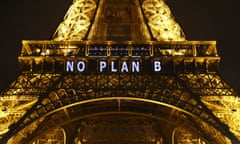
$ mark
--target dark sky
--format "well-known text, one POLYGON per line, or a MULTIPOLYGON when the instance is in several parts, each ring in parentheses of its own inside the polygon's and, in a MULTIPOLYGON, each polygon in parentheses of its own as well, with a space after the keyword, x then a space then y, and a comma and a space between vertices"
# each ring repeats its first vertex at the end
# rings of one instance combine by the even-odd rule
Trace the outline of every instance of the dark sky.
MULTIPOLYGON (((219 70, 222 77, 238 91, 240 91, 240 76, 239 78, 240 70, 240 46, 238 46, 240 30, 240 20, 238 0, 166 0, 172 11, 175 17, 176 21, 180 24, 184 31, 188 40, 216 40, 219 54, 222 57, 219 70)), ((5 88, 16 78, 19 73, 19 67, 17 58, 20 53, 21 45, 21 40, 50 40, 58 25, 62 20, 69 6, 72 2, 72 0, 5 0, 0 2, 0 26, 1 30, 0 37, 1 50, 0 55, 0 90, 5 88)))

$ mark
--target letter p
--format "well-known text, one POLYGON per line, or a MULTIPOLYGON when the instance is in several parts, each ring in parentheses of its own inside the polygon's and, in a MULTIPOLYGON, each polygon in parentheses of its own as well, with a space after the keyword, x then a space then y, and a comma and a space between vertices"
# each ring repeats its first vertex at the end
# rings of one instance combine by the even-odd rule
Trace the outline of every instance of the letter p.
POLYGON ((107 62, 105 61, 100 61, 99 64, 99 71, 102 72, 107 66, 107 62))

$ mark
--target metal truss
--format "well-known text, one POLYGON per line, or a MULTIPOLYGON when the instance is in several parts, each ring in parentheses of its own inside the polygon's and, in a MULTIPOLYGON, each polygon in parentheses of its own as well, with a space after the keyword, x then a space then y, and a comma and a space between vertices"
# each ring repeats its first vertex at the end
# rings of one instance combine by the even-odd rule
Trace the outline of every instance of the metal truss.
POLYGON ((148 21, 148 24, 151 30, 153 37, 157 39, 159 41, 183 41, 185 40, 185 36, 183 31, 179 25, 174 19, 172 15, 169 7, 165 4, 164 0, 142 0, 142 7, 144 14, 148 21))
POLYGON ((60 75, 58 74, 38 74, 22 73, 22 74, 18 76, 16 80, 4 91, 1 92, 0 101, 0 105, 1 109, 0 114, 0 121, 1 125, 0 134, 2 134, 6 133, 9 129, 8 127, 14 123, 16 123, 26 112, 28 110, 37 102, 39 95, 41 95, 47 91, 51 87, 52 87, 60 75))
MULTIPOLYGON (((220 58, 218 55, 216 45, 216 41, 187 41, 181 42, 177 41, 173 41, 170 43, 165 41, 161 42, 153 41, 107 41, 101 42, 88 40, 86 41, 59 41, 37 40, 31 41, 24 40, 22 43, 22 51, 18 61, 26 63, 30 63, 30 61, 22 61, 22 58, 27 58, 28 55, 32 59, 38 56, 38 61, 45 58, 40 56, 75 56, 81 57, 86 56, 94 56, 97 58, 105 56, 123 57, 124 56, 136 56, 140 57, 155 56, 156 58, 167 57, 178 59, 174 56, 178 56, 178 58, 195 58, 196 62, 199 58, 199 62, 208 59, 218 59, 217 64, 220 58)), ((205 63, 210 63, 209 61, 205 63)), ((52 61, 55 59, 51 59, 52 61)))
POLYGON ((99 9, 98 9, 96 14, 95 19, 92 25, 87 38, 89 40, 99 41, 112 40, 120 39, 124 40, 137 41, 148 41, 152 39, 150 32, 147 26, 144 21, 144 16, 141 9, 141 6, 138 0, 121 0, 123 1, 114 0, 110 1, 106 0, 104 1, 100 1, 98 5, 99 9))
POLYGON ((6 90, 2 92, 2 96, 3 94, 7 99, 7 96, 22 96, 20 95, 29 96, 38 96, 46 92, 49 88, 53 86, 55 81, 57 81, 61 74, 57 74, 39 73, 23 73, 18 76, 18 77, 6 90))
POLYGON ((228 125, 231 132, 238 136, 240 135, 240 123, 239 125, 240 117, 240 112, 239 114, 240 108, 240 104, 239 97, 237 96, 206 96, 208 97, 203 97, 201 98, 205 105, 209 107, 218 118, 224 123, 228 125))
POLYGON ((30 143, 35 144, 43 144, 47 143, 60 144, 66 144, 66 134, 63 128, 59 127, 49 130, 42 135, 38 137, 38 139, 30 143))
POLYGON ((212 110, 215 115, 224 123, 228 125, 230 129, 236 136, 240 136, 240 123, 239 125, 240 117, 240 102, 239 97, 236 91, 220 77, 220 75, 215 73, 211 73, 209 74, 180 74, 180 79, 181 79, 186 82, 188 87, 190 88, 193 93, 200 96, 201 100, 208 108, 212 110))
MULTIPOLYGON (((202 139, 206 138, 208 142, 221 143, 225 143, 225 139, 221 135, 221 134, 207 125, 200 121, 197 122, 198 118, 190 116, 180 112, 176 112, 175 110, 171 111, 163 107, 146 103, 141 103, 132 99, 128 99, 128 101, 124 101, 122 98, 120 101, 112 99, 114 100, 104 102, 100 102, 95 101, 94 103, 88 103, 80 105, 67 108, 67 106, 63 109, 56 113, 51 114, 45 118, 43 122, 38 124, 38 127, 33 131, 33 127, 26 127, 12 139, 16 140, 23 136, 22 134, 24 134, 26 140, 25 141, 21 140, 20 143, 28 143, 32 139, 36 139, 43 131, 47 132, 53 128, 70 122, 72 122, 79 119, 76 118, 82 115, 90 114, 90 117, 94 117, 94 113, 98 115, 102 118, 103 114, 107 114, 112 117, 114 113, 110 112, 118 111, 116 114, 122 113, 118 110, 119 108, 119 101, 121 104, 121 112, 127 111, 132 115, 134 111, 138 117, 140 113, 145 113, 144 116, 149 118, 155 116, 166 121, 157 120, 159 124, 161 124, 166 128, 165 132, 170 129, 172 124, 179 126, 182 125, 191 129, 191 134, 200 136, 202 139), (31 133, 31 135, 25 135, 27 133, 31 133), (105 113, 108 111, 109 113, 105 113), (130 103, 127 105, 125 104, 130 103)), ((91 134, 85 132, 84 134, 94 137, 95 132, 91 134)), ((96 122, 96 127, 101 127, 104 125, 99 125, 98 126, 96 122)), ((172 135, 171 131, 166 135, 172 135)), ((134 116, 137 122, 138 118, 134 116)), ((125 125, 129 125, 129 123, 124 123, 125 125)), ((140 124, 139 127, 143 127, 140 124)), ((152 133, 150 133, 153 137, 152 133)), ((79 123, 81 122, 76 122, 79 123)))
MULTIPOLYGON (((205 106, 206 102, 202 99, 207 96, 230 96, 237 95, 233 89, 226 83, 222 79, 216 72, 217 66, 219 59, 214 42, 172 42, 172 44, 152 42, 142 44, 125 42, 120 44, 115 41, 98 44, 94 42, 74 42, 70 41, 66 42, 38 41, 24 41, 23 46, 22 53, 19 59, 23 72, 18 78, 7 90, 2 93, 3 98, 18 96, 18 98, 34 98, 34 101, 21 103, 25 109, 22 109, 21 115, 12 122, 7 123, 5 116, 3 123, 6 123, 4 130, 10 125, 17 121, 17 123, 11 126, 10 131, 7 135, 12 136, 21 130, 21 135, 28 133, 32 133, 38 136, 38 132, 43 131, 37 126, 41 123, 45 125, 46 118, 62 109, 65 109, 64 115, 70 115, 68 108, 88 101, 100 99, 106 99, 120 97, 125 99, 130 97, 139 100, 145 99, 152 103, 157 102, 162 105, 181 111, 196 118, 189 118, 201 127, 198 129, 209 129, 208 135, 214 135, 217 129, 230 138, 235 139, 231 132, 229 132, 226 121, 220 121, 215 117, 220 115, 213 109, 215 115, 205 106), (94 71, 79 73, 75 72, 71 73, 66 73, 64 69, 66 60, 73 58, 77 60, 82 58, 97 61, 100 57, 106 59, 128 57, 132 57, 145 60, 145 58, 157 58, 164 57, 163 61, 170 61, 169 70, 162 73, 154 73, 147 71, 139 73, 101 73, 94 71), (210 124, 214 128, 208 128, 210 124)), ((12 113, 17 106, 21 104, 19 99, 15 101, 3 101, 4 105, 13 105, 7 107, 12 113)), ((231 127, 231 131, 237 135, 238 131, 237 116, 235 113, 234 123, 231 127)), ((232 109, 234 112, 239 110, 232 109)), ((193 125, 192 129, 196 128, 193 125)))
POLYGON ((218 75, 217 70, 220 59, 217 53, 216 42, 185 41, 185 36, 181 28, 174 19, 169 8, 163 0, 121 0, 123 1, 74 0, 63 21, 57 29, 53 37, 53 41, 24 41, 19 61, 21 66, 21 73, 15 81, 0 95, 0 143, 34 143, 46 137, 50 140, 58 140, 62 143, 66 142, 64 135, 66 131, 60 128, 72 122, 86 122, 88 129, 81 123, 80 127, 85 129, 86 133, 78 132, 76 136, 82 143, 86 139, 90 140, 93 136, 93 129, 99 128, 98 134, 111 123, 111 126, 120 125, 131 125, 133 129, 142 124, 146 139, 138 139, 143 143, 160 143, 162 138, 161 131, 155 132, 162 128, 174 139, 168 142, 177 141, 183 144, 187 139, 218 144, 236 142, 240 142, 236 137, 240 137, 240 107, 238 94, 218 75), (157 73, 148 70, 137 73, 112 73, 108 71, 103 73, 95 71, 96 63, 89 69, 94 69, 82 73, 65 71, 66 61, 76 62, 83 59, 87 63, 98 62, 101 58, 107 61, 138 60, 148 67, 155 59, 163 61, 163 72, 157 73), (131 116, 114 123, 109 116, 117 114, 131 116), (106 119, 98 119, 98 116, 109 117, 106 119), (126 41, 113 41, 119 38, 126 41), (115 2, 120 5, 113 8, 115 2), (164 129, 164 123, 169 129, 164 129), (155 38, 157 41, 150 41, 155 38), (157 120, 159 125, 155 125, 157 120))
POLYGON ((199 138, 198 136, 194 135, 190 129, 186 127, 178 126, 180 127, 178 127, 174 129, 172 143, 174 144, 176 144, 174 143, 179 144, 194 143, 203 144, 208 143, 204 140, 199 138))
MULTIPOLYGON (((48 116, 65 107, 71 107, 80 102, 102 98, 105 99, 112 98, 120 96, 124 98, 131 97, 149 100, 152 101, 156 101, 162 104, 184 112, 184 113, 198 117, 205 122, 209 125, 201 125, 206 128, 210 125, 219 130, 224 134, 232 138, 231 133, 228 132, 227 127, 220 122, 202 103, 198 97, 198 95, 193 94, 177 76, 171 75, 165 75, 141 74, 137 75, 127 74, 67 74, 69 75, 62 76, 61 80, 52 88, 46 93, 44 95, 40 95, 38 102, 10 129, 11 133, 15 134, 25 128, 26 133, 31 133, 36 129, 31 127, 29 128, 28 126, 42 118, 48 116)), ((65 115, 69 113, 68 111, 65 115)))
MULTIPOLYGON (((136 114, 135 119, 136 117, 135 126, 138 121, 138 117, 141 112, 146 114, 142 116, 150 119, 154 116, 161 119, 156 121, 163 126, 161 129, 160 128, 156 128, 155 134, 151 130, 148 134, 153 138, 160 138, 156 134, 161 134, 160 130, 164 131, 164 135, 169 129, 173 129, 171 125, 175 125, 179 126, 181 125, 187 127, 192 130, 190 134, 202 137, 202 138, 206 138, 208 142, 221 143, 225 142, 225 140, 222 140, 221 134, 207 125, 199 121, 195 121, 198 119, 190 116, 180 112, 176 112, 175 110, 171 111, 163 107, 146 103, 142 103, 133 99, 129 99, 126 101, 122 100, 118 101, 113 99, 113 100, 102 102, 98 102, 96 101, 92 103, 87 103, 80 105, 67 108, 67 106, 63 109, 56 113, 51 114, 45 118, 41 123, 35 123, 31 126, 26 127, 11 139, 15 140, 14 142, 24 143, 28 143, 32 139, 37 139, 37 137, 43 133, 40 132, 47 132, 53 128, 57 126, 61 126, 69 122, 73 124, 72 122, 78 120, 79 116, 83 115, 90 114, 90 117, 94 117, 94 112, 96 117, 100 116, 101 118, 106 114, 111 117, 115 118, 113 112, 117 110, 118 112, 114 114, 120 115, 118 114, 122 112, 127 111, 129 112, 124 114, 128 114, 131 110, 131 115, 125 115, 126 119, 130 116, 135 112, 136 114), (121 103, 121 112, 118 109, 119 102, 121 103), (26 135, 26 133, 31 133, 31 135, 26 135), (16 140, 22 139, 23 140, 18 141, 16 140), (163 127, 167 128, 162 130, 163 127), (108 111, 109 113, 105 113, 108 111), (34 126, 38 126, 37 128, 34 126), (24 138, 21 137, 24 136, 24 138)), ((94 136, 95 133, 90 133, 84 132, 88 138, 94 136)), ((102 127, 105 125, 97 125, 101 123, 95 123, 94 127, 102 127)), ((167 135, 172 135, 171 131, 169 131, 167 135)), ((82 122, 80 121, 75 122, 79 124, 82 122)), ((126 125, 129 125, 129 123, 125 123, 121 122, 126 125)), ((119 116, 125 118, 123 114, 119 116)), ((150 141, 148 139, 141 141, 150 141)), ((123 120, 119 119, 119 123, 123 120)), ((142 127, 142 124, 137 126, 142 127)), ((88 119, 85 120, 88 121, 88 119)), ((81 128, 84 129, 84 127, 81 128)))
MULTIPOLYGON (((53 34, 53 39, 57 41, 67 40, 78 41, 85 39, 89 31, 89 27, 93 24, 92 29, 88 38, 88 39, 101 40, 106 40, 107 37, 111 36, 111 29, 115 29, 113 24, 112 26, 110 21, 114 21, 114 18, 119 20, 120 26, 117 27, 123 31, 128 31, 129 27, 131 32, 127 35, 132 37, 132 40, 150 40, 150 34, 143 22, 143 16, 147 19, 150 30, 153 38, 159 41, 185 41, 185 36, 180 26, 174 19, 169 8, 165 3, 164 0, 146 0, 134 1, 134 7, 128 6, 129 11, 125 11, 126 7, 125 7, 123 2, 118 5, 123 6, 122 9, 117 9, 115 10, 110 7, 106 7, 101 7, 95 20, 95 24, 92 23, 92 20, 98 8, 97 8, 100 2, 96 0, 74 0, 72 4, 66 14, 62 23, 58 27, 54 35, 53 34), (105 14, 106 18, 102 18, 101 14, 105 14), (136 8, 137 7, 142 8, 141 10, 136 8), (124 22, 121 21, 123 18, 124 22), (137 29, 135 28, 141 26, 137 29), (138 6, 140 2, 140 6, 138 6)), ((101 2, 109 4, 112 2, 101 2)))
POLYGON ((53 39, 57 41, 68 40, 79 41, 83 39, 86 35, 88 31, 90 24, 91 26, 91 21, 95 12, 95 10, 97 6, 97 2, 94 0, 74 0, 72 5, 71 5, 64 18, 64 21, 61 23, 60 24, 55 33, 53 36, 53 39))
POLYGON ((195 94, 199 96, 236 96, 237 94, 235 90, 234 92, 234 89, 224 81, 223 80, 217 73, 202 73, 196 74, 198 73, 193 74, 189 73, 190 74, 179 74, 179 78, 184 81, 189 89, 195 94))
POLYGON ((140 143, 145 144, 145 143, 152 144, 163 139, 161 135, 161 128, 156 120, 140 116, 122 115, 107 115, 102 117, 104 119, 100 119, 97 117, 85 119, 80 121, 78 126, 78 130, 76 135, 77 141, 81 142, 82 143, 92 143, 94 144, 113 143, 117 141, 120 142, 130 142, 134 144, 136 143, 140 143), (104 131, 106 137, 102 138, 103 133, 102 132, 104 131), (111 137, 110 139, 108 138, 111 137))

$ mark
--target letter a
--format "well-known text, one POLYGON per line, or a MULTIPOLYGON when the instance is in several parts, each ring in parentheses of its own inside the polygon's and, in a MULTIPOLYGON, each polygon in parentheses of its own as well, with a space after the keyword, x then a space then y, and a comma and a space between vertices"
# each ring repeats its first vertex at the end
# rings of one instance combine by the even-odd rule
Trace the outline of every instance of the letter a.
POLYGON ((121 69, 121 72, 125 72, 123 71, 128 72, 128 66, 126 61, 123 61, 121 69))

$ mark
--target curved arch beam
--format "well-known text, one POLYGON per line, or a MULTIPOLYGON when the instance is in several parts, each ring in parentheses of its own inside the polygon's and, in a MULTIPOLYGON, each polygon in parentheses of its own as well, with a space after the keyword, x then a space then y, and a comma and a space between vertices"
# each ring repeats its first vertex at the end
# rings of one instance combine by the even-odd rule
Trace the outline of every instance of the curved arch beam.
MULTIPOLYGON (((38 125, 42 125, 39 128, 33 131, 33 137, 40 134, 35 132, 40 132, 47 128, 65 124, 75 120, 89 117, 111 113, 136 113, 146 115, 150 117, 154 117, 157 119, 165 119, 178 123, 178 124, 183 123, 187 125, 196 131, 202 131, 198 135, 204 134, 205 136, 209 136, 214 135, 211 133, 219 133, 215 129, 206 124, 201 120, 192 114, 182 109, 175 106, 154 100, 144 99, 145 98, 122 97, 107 97, 103 98, 99 98, 88 100, 81 101, 70 104, 67 105, 54 110, 44 115, 43 114, 44 120, 38 125), (204 131, 208 128, 207 135, 204 131), (79 115, 73 115, 77 113, 79 115), (162 116, 165 115, 166 117, 162 116)), ((214 138, 208 137, 209 141, 215 141, 222 135, 218 135, 220 136, 214 138)), ((28 127, 32 128, 30 123, 28 127)), ((20 136, 22 135, 17 135, 20 136)), ((28 137, 30 136, 25 136, 28 137)))

